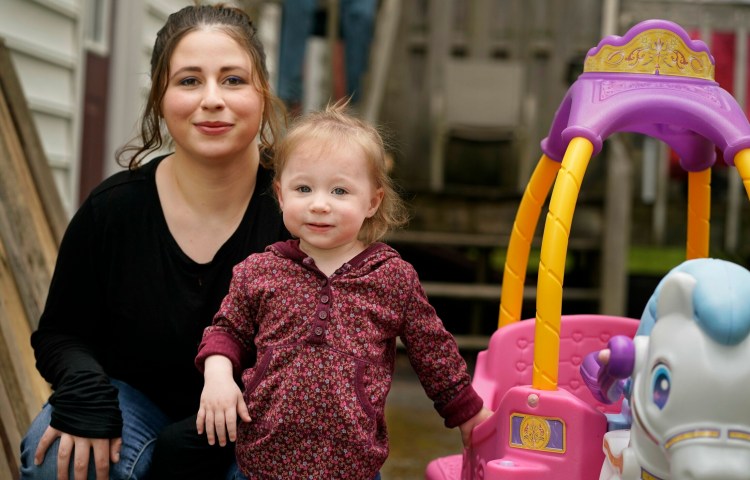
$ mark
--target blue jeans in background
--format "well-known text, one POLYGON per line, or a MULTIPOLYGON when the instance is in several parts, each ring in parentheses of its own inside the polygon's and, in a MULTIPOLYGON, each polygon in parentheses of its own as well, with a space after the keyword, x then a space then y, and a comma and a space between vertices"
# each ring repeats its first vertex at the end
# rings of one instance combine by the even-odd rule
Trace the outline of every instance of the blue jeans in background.
MULTIPOLYGON (((278 95, 288 106, 301 103, 303 98, 303 70, 306 46, 308 38, 313 32, 314 18, 318 0, 285 0, 283 4, 278 83, 278 95)), ((347 94, 352 96, 352 103, 356 104, 360 98, 362 77, 369 65, 369 52, 374 30, 374 23, 377 10, 377 0, 340 0, 340 31, 344 46, 344 57, 347 94)))

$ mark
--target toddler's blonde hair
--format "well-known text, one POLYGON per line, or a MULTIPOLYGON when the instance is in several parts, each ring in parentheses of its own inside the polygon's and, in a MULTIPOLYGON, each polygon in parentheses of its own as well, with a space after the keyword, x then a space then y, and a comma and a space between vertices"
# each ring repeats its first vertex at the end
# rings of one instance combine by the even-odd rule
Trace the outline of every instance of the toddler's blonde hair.
POLYGON ((274 160, 275 180, 278 182, 291 154, 310 140, 319 141, 323 148, 335 148, 348 145, 357 145, 362 149, 369 165, 369 172, 376 188, 382 188, 384 195, 377 212, 363 222, 358 238, 366 244, 370 244, 381 239, 391 230, 405 224, 409 220, 405 204, 397 192, 389 173, 389 161, 382 136, 376 127, 348 113, 348 98, 333 104, 329 104, 325 109, 307 114, 298 118, 283 138, 277 142, 274 160))

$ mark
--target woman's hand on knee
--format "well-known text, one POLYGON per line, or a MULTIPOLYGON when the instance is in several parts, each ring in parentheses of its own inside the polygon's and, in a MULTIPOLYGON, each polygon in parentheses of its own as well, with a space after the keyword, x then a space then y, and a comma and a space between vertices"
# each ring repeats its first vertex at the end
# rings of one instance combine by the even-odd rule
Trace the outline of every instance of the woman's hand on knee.
POLYGON ((109 470, 110 462, 118 463, 122 438, 110 439, 103 439, 79 437, 65 433, 50 426, 45 431, 40 440, 35 453, 34 462, 37 466, 41 464, 49 448, 55 440, 59 438, 57 462, 57 480, 69 480, 69 469, 72 458, 74 467, 74 480, 86 480, 88 471, 90 456, 93 450, 96 480, 107 480, 109 476, 109 470))

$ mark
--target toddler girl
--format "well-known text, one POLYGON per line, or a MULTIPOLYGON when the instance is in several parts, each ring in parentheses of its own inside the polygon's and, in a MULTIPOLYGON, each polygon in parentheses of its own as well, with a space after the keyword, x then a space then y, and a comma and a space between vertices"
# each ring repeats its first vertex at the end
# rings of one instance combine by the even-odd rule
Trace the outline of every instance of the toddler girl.
POLYGON ((239 467, 248 478, 336 478, 373 479, 389 454, 384 410, 393 375, 397 336, 404 342, 413 368, 447 427, 459 426, 466 445, 472 429, 491 414, 470 384, 470 377, 452 335, 446 331, 426 297, 414 268, 390 247, 377 241, 392 227, 405 222, 405 210, 389 179, 382 138, 374 127, 345 113, 345 105, 339 104, 301 118, 280 143, 276 155, 274 187, 286 227, 296 239, 271 245, 264 253, 252 255, 235 267, 230 289, 211 327, 206 328, 196 361, 206 378, 196 424, 200 434, 205 430, 210 443, 237 439, 236 452, 239 467), (245 389, 241 392, 233 377, 240 374, 245 389), (251 353, 257 351, 257 360, 250 369, 251 353))

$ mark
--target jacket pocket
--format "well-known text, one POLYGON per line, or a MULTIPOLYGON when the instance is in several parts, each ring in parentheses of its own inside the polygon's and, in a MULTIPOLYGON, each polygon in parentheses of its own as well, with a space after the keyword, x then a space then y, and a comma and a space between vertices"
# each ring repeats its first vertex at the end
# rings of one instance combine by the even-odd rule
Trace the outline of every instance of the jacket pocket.
POLYGON ((244 395, 246 403, 247 403, 249 395, 255 390, 262 379, 272 359, 274 347, 271 347, 265 350, 259 361, 257 361, 254 367, 244 370, 241 377, 242 383, 244 387, 244 395))
POLYGON ((243 375, 246 401, 252 420, 250 429, 256 438, 272 435, 280 439, 324 437, 361 445, 373 443, 378 427, 379 408, 375 408, 370 400, 372 390, 364 384, 373 378, 370 364, 359 359, 324 346, 309 345, 305 343, 281 347, 277 346, 266 351, 252 372, 246 371, 243 375))

